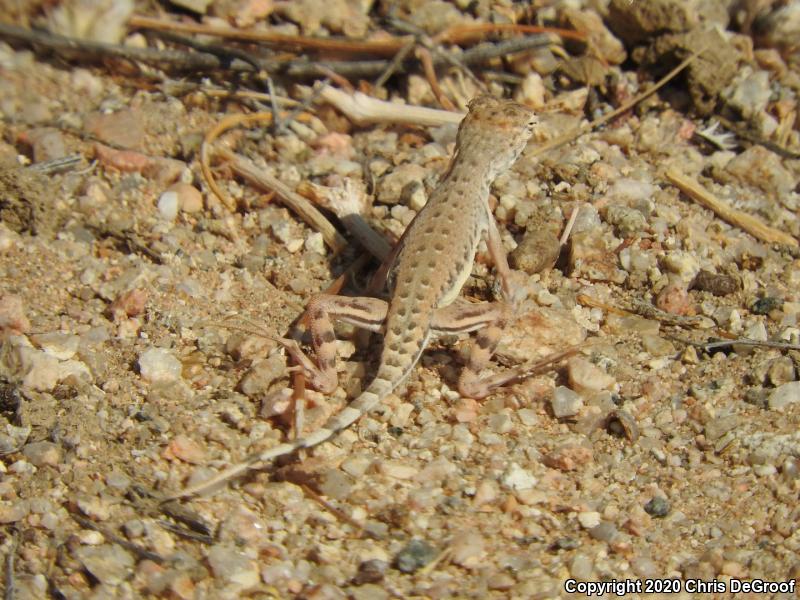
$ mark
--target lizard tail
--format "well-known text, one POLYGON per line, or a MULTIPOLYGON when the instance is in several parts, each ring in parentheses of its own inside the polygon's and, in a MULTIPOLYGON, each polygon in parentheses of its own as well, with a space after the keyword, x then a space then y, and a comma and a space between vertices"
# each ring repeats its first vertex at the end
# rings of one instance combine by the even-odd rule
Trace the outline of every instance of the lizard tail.
POLYGON ((313 447, 331 439, 374 408, 404 380, 415 364, 425 345, 421 342, 419 350, 408 363, 401 366, 383 364, 369 386, 362 393, 340 412, 333 416, 321 427, 308 435, 249 456, 243 461, 196 485, 190 486, 171 496, 164 498, 164 501, 190 497, 205 493, 213 488, 250 470, 262 467, 266 463, 299 450, 313 447))

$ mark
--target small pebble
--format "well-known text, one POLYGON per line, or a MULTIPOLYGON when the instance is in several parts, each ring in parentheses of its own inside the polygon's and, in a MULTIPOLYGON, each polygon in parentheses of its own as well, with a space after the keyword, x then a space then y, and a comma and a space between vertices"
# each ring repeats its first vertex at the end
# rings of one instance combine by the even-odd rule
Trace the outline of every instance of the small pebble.
POLYGON ((179 211, 179 194, 175 191, 169 190, 162 193, 158 200, 157 207, 162 218, 168 221, 172 221, 176 219, 179 211))
POLYGON ((563 386, 557 386, 554 390, 551 405, 555 418, 563 418, 573 416, 577 414, 583 406, 583 399, 579 394, 568 388, 563 386))
POLYGON ((427 541, 418 539, 412 539, 395 557, 395 566, 400 571, 408 574, 413 573, 431 562, 437 556, 437 551, 427 541))
POLYGON ((260 576, 257 563, 243 554, 234 547, 218 543, 210 548, 207 555, 209 564, 215 577, 226 583, 231 584, 236 590, 243 591, 257 586, 260 582, 260 576))
POLYGON ((8 334, 17 335, 27 332, 30 327, 30 323, 25 315, 22 299, 18 296, 11 294, 3 294, 0 298, 0 334, 4 335, 8 334))
POLYGON ((730 275, 713 273, 709 271, 701 269, 695 277, 689 289, 696 289, 702 291, 706 291, 716 296, 725 296, 733 293, 737 291, 739 287, 739 281, 730 275))
POLYGON ((451 559, 454 563, 465 568, 475 568, 481 564, 486 553, 485 542, 484 537, 476 530, 470 529, 457 533, 450 544, 451 559))
POLYGON ((616 384, 616 380, 599 368, 584 358, 577 357, 573 357, 568 362, 567 366, 570 388, 579 394, 589 394, 603 390, 610 390, 614 388, 616 384))
POLYGON ((370 559, 359 564, 357 572, 353 580, 354 585, 373 584, 382 581, 386 572, 388 565, 385 561, 377 559, 370 559))
POLYGON ((141 375, 144 380, 152 383, 157 382, 171 382, 180 380, 182 372, 182 363, 167 349, 152 347, 139 355, 138 363, 141 375))
POLYGON ((773 410, 781 409, 791 404, 800 402, 800 381, 793 381, 779 386, 769 396, 767 402, 769 408, 773 410))
POLYGON ((37 467, 48 466, 54 466, 58 465, 62 457, 62 448, 57 444, 46 441, 41 441, 28 444, 23 449, 23 453, 27 460, 37 467))
POLYGON ((774 386, 778 387, 784 384, 794 381, 796 377, 796 373, 793 361, 789 356, 782 356, 773 360, 769 367, 767 374, 768 381, 774 386))
POLYGON ((163 452, 164 458, 176 458, 184 462, 192 464, 201 464, 205 462, 206 458, 206 453, 199 443, 184 435, 176 435, 167 445, 163 452))
POLYGON ((524 490, 534 488, 538 480, 534 475, 517 464, 512 462, 507 468, 501 477, 501 482, 505 487, 514 491, 524 490))
POLYGON ((662 518, 669 514, 671 507, 669 501, 665 498, 661 496, 655 496, 644 505, 644 510, 653 517, 662 518))
POLYGON ((101 583, 110 586, 117 586, 130 577, 135 563, 133 556, 126 550, 115 544, 105 544, 97 546, 82 546, 75 551, 75 555, 87 571, 101 583))
POLYGON ((558 238, 551 232, 545 229, 537 228, 529 228, 518 245, 509 255, 509 263, 512 268, 521 270, 528 274, 534 274, 553 267, 558 259, 561 249, 558 238))
POLYGON ((601 520, 601 516, 599 512, 595 511, 585 511, 587 512, 582 512, 577 515, 578 520, 581 526, 585 529, 591 529, 596 527, 600 524, 601 520))
POLYGON ((204 206, 202 193, 197 188, 190 184, 179 182, 169 187, 165 193, 174 193, 176 196, 178 209, 182 212, 187 213, 197 213, 202 211, 204 206))

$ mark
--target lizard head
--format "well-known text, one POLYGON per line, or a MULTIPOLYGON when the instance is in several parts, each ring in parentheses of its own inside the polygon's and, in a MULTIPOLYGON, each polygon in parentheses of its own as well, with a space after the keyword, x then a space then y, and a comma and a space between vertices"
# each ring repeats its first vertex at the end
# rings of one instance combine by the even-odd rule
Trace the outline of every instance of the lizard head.
POLYGON ((468 152, 482 163, 488 161, 488 174, 491 180, 511 166, 523 151, 538 122, 538 118, 532 110, 518 103, 508 100, 497 99, 489 95, 479 95, 471 100, 468 106, 469 111, 460 125, 457 140, 459 155, 468 152))

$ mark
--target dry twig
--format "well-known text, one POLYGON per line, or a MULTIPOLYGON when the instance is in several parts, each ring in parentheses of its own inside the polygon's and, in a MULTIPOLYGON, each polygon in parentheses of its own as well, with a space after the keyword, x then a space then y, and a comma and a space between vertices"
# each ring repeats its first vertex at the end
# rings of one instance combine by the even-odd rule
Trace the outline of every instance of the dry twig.
POLYGON ((752 235, 762 241, 769 243, 778 243, 798 247, 798 241, 792 236, 768 225, 757 218, 742 211, 731 207, 708 191, 693 178, 680 174, 674 169, 668 169, 665 175, 668 180, 688 196, 712 211, 724 220, 752 235))
POLYGON ((347 242, 325 216, 305 198, 294 192, 276 178, 258 167, 245 158, 227 149, 219 148, 216 152, 229 162, 234 171, 260 188, 275 191, 279 199, 286 204, 308 224, 313 228, 321 233, 326 244, 337 254, 349 244, 347 242))

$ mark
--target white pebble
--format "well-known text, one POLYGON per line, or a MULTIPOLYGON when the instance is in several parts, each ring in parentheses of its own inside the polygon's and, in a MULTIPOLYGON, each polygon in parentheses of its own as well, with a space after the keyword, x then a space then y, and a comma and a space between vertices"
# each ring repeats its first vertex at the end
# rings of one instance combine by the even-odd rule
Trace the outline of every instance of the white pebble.
POLYGON ((161 194, 158 201, 157 207, 160 214, 165 220, 172 221, 177 217, 179 206, 179 197, 177 192, 169 190, 161 194))
POLYGON ((149 382, 163 382, 176 381, 181 379, 182 365, 180 361, 168 350, 161 348, 151 348, 139 355, 138 363, 141 375, 143 379, 149 382))
POLYGON ((501 478, 501 483, 507 488, 516 491, 524 490, 533 488, 536 484, 538 480, 534 475, 517 464, 512 462, 504 473, 501 478))

